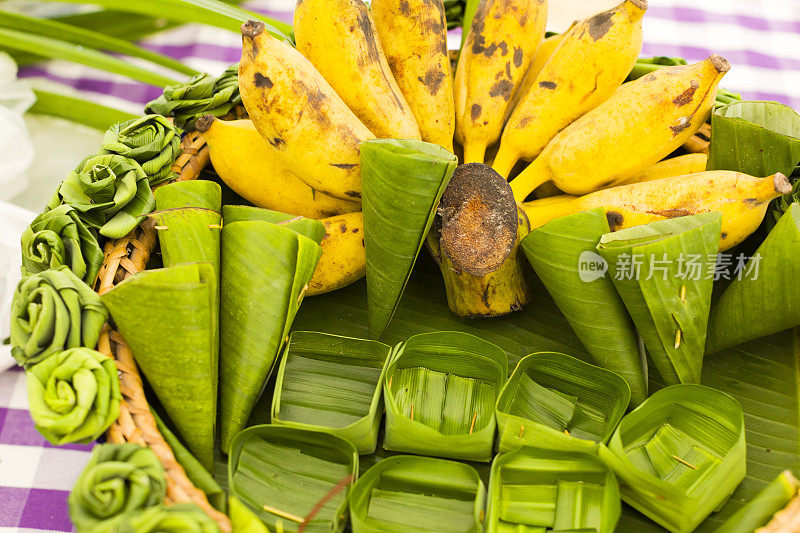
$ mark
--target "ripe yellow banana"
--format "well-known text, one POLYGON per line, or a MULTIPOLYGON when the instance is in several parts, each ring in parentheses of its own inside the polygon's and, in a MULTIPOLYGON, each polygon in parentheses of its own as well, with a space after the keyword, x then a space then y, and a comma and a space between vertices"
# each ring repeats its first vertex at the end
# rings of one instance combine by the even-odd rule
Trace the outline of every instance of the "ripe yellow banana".
POLYGON ((326 230, 326 234, 321 244, 322 254, 305 295, 310 296, 327 293, 345 287, 365 276, 366 268, 366 262, 363 235, 363 219, 361 211, 327 218, 322 220, 326 230))
POLYGON ((360 203, 335 198, 314 190, 294 174, 287 166, 281 153, 262 138, 250 120, 222 121, 209 114, 197 120, 196 129, 202 133, 208 145, 212 164, 216 172, 225 183, 238 194, 256 206, 298 216, 318 219, 361 210, 360 203))
POLYGON ((511 115, 502 135, 500 147, 492 167, 501 175, 507 177, 519 159, 533 160, 555 135, 574 121, 606 100, 618 89, 633 68, 642 46, 642 18, 647 7, 647 0, 624 0, 620 5, 608 11, 594 15, 573 26, 563 37, 549 59, 539 72, 532 87, 521 99, 511 115))
POLYGON ((310 60, 341 97, 347 105, 375 135, 381 138, 397 138, 420 139, 420 132, 412 112, 394 78, 374 29, 374 25, 367 6, 362 0, 299 0, 294 15, 294 31, 298 50, 310 60))
POLYGON ((556 34, 544 39, 540 45, 524 76, 519 88, 507 110, 507 116, 512 113, 522 98, 529 92, 535 81, 538 74, 552 55, 554 51, 560 42, 564 34, 556 34))
POLYGON ((772 199, 790 192, 792 188, 785 176, 779 173, 763 178, 758 178, 732 171, 708 171, 694 174, 619 186, 598 191, 581 197, 561 196, 524 203, 523 207, 533 227, 539 227, 548 221, 558 217, 599 207, 605 209, 612 231, 645 224, 659 220, 707 212, 718 212, 722 214, 722 231, 720 250, 724 251, 738 244, 758 228, 772 199))
POLYGON ((371 14, 389 66, 400 89, 411 109, 418 125, 422 140, 439 145, 452 152, 455 123, 452 76, 447 47, 447 29, 442 0, 372 0, 371 5, 371 14))
POLYGON ((287 167, 314 189, 338 198, 360 201, 361 188, 359 143, 375 137, 351 111, 312 64, 289 44, 272 37, 265 31, 263 22, 249 21, 242 25, 243 47, 239 70, 239 84, 242 100, 251 120, 263 138, 280 152, 287 167))
POLYGON ((540 184, 552 179, 559 189, 570 194, 583 194, 618 184, 662 159, 677 148, 699 129, 709 115, 716 97, 717 85, 730 66, 725 59, 717 55, 713 55, 705 61, 691 65, 665 68, 623 85, 605 102, 583 116, 556 135, 535 160, 510 183, 517 201, 522 201, 540 184))
POLYGON ((543 38, 547 14, 547 0, 481 0, 476 12, 458 62, 455 85, 456 119, 456 139, 464 146, 464 163, 483 163, 487 147, 499 139, 508 108, 543 38))
POLYGON ((705 171, 707 165, 708 155, 701 153, 683 155, 663 160, 647 168, 641 172, 627 179, 619 184, 622 185, 650 181, 676 176, 683 176, 705 171))

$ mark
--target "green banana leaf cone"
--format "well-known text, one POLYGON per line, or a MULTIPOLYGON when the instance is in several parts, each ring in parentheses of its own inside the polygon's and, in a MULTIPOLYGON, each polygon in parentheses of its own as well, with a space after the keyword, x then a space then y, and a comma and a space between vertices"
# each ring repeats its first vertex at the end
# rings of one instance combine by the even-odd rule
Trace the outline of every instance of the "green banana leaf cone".
POLYGON ((457 156, 436 145, 414 140, 379 139, 362 142, 361 147, 361 164, 368 314, 371 339, 381 339, 396 310, 426 236, 431 226, 440 199, 457 165, 457 156))
POLYGON ((119 406, 121 397, 119 380, 115 363, 110 357, 88 348, 78 347, 56 353, 28 369, 27 376, 27 390, 31 416, 38 431, 52 444, 61 445, 71 443, 88 443, 100 437, 119 415, 119 406))
POLYGON ((289 220, 273 223, 277 215, 272 211, 226 206, 223 210, 221 285, 220 331, 220 379, 221 383, 220 414, 220 438, 223 452, 227 453, 234 436, 244 428, 255 404, 262 392, 283 345, 287 338, 293 321, 321 255, 321 248, 317 243, 297 230, 308 230, 319 236, 319 226, 312 224, 294 225, 289 220))
POLYGON ((530 355, 522 359, 501 392, 497 402, 496 413, 500 433, 499 450, 505 452, 524 446, 535 446, 548 449, 580 451, 597 454, 598 443, 607 443, 626 411, 630 400, 630 390, 625 380, 616 374, 564 354, 544 352, 530 355))
POLYGON ((568 531, 582 531, 598 533, 613 533, 621 514, 620 496, 618 484, 610 468, 597 457, 586 453, 551 450, 529 447, 523 447, 515 451, 497 456, 492 464, 489 487, 486 523, 486 533, 568 531))
POLYGON ((272 424, 328 431, 353 443, 360 454, 372 454, 376 449, 383 408, 383 395, 381 387, 385 366, 392 348, 379 342, 311 332, 296 331, 291 334, 279 366, 272 403, 272 424))
POLYGON ((93 529, 91 533, 128 533, 132 532, 141 533, 220 533, 220 528, 201 508, 192 503, 176 504, 178 505, 153 507, 134 513, 126 515, 121 515, 101 523, 93 529))
POLYGON ((228 500, 228 512, 232 525, 233 530, 239 533, 270 533, 266 526, 257 516, 257 515, 241 502, 238 498, 231 496, 228 500))
POLYGON ((426 532, 476 533, 483 531, 483 524, 486 489, 476 470, 467 464, 448 460, 415 456, 401 455, 384 459, 368 470, 353 487, 350 502, 351 527, 354 533, 404 533, 409 531, 426 532))
POLYGON ((326 231, 324 225, 321 221, 299 216, 291 215, 276 211, 251 206, 239 205, 225 205, 224 212, 226 222, 257 221, 261 221, 273 223, 285 227, 287 227, 299 234, 309 238, 318 244, 320 244, 325 236, 326 231))
POLYGON ((721 231, 721 215, 717 213, 704 214, 667 219, 610 233, 601 238, 596 250, 608 263, 608 271, 659 373, 667 385, 682 383, 700 383, 712 289, 721 231))
POLYGON ((166 481, 162 464, 151 449, 136 444, 102 444, 95 447, 89 460, 72 490, 68 499, 71 520, 78 531, 91 531, 98 523, 111 518, 162 504, 166 490, 166 481))
POLYGON ((296 533, 302 526, 306 532, 343 531, 346 520, 347 503, 351 492, 351 486, 358 473, 359 454, 351 443, 327 432, 272 425, 260 425, 247 428, 234 438, 228 458, 228 493, 239 500, 271 529, 296 533))
POLYGON ((646 399, 648 390, 646 364, 640 351, 631 319, 611 280, 599 270, 591 271, 588 265, 597 264, 595 249, 602 236, 610 232, 607 217, 602 208, 557 218, 530 232, 521 242, 521 247, 531 265, 578 337, 591 355, 595 364, 623 376, 630 386, 633 405, 639 405, 646 399))
POLYGON ((496 424, 494 413, 495 402, 507 378, 507 357, 505 352, 491 343, 468 334, 457 332, 434 332, 414 336, 395 346, 384 377, 384 399, 386 407, 386 426, 383 446, 387 450, 467 460, 490 462, 496 424))
POLYGON ((657 392, 638 408, 623 418, 607 446, 600 448, 600 456, 614 471, 620 481, 623 500, 668 530, 675 532, 691 532, 713 511, 720 507, 745 477, 745 439, 743 410, 736 400, 726 394, 705 386, 690 384, 681 384, 668 387, 657 392))
POLYGON ((101 296, 107 306, 118 329, 130 347, 138 365, 145 376, 179 434, 196 457, 208 469, 212 468, 217 400, 215 393, 217 389, 216 345, 218 332, 216 298, 216 273, 211 263, 186 263, 166 268, 143 271, 125 280, 101 296))

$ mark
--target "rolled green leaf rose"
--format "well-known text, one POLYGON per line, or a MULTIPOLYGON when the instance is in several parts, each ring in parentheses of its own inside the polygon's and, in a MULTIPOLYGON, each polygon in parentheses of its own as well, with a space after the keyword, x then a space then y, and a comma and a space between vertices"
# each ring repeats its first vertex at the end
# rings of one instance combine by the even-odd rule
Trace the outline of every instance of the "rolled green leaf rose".
POLYGON ((69 495, 68 501, 71 520, 78 531, 89 531, 100 522, 120 515, 159 505, 163 500, 166 489, 166 481, 162 465, 156 455, 148 448, 135 444, 101 444, 94 448, 90 459, 69 495))
POLYGON ((63 265, 67 265, 73 273, 88 284, 93 284, 96 278, 103 261, 103 253, 94 234, 81 220, 77 211, 69 205, 62 205, 38 215, 23 233, 21 238, 22 258, 22 273, 23 277, 63 265))
POLYGON ((87 157, 67 177, 59 187, 47 207, 53 209, 62 204, 68 204, 78 211, 82 220, 91 227, 98 229, 100 234, 109 238, 122 238, 138 225, 144 217, 154 209, 155 201, 145 172, 137 162, 129 158, 114 154, 101 154, 87 157))
POLYGON ((118 516, 110 520, 103 522, 93 529, 91 533, 216 533, 220 531, 219 526, 198 507, 194 504, 181 504, 167 507, 163 506, 150 508, 132 514, 118 516))
POLYGON ((121 155, 134 160, 140 164, 147 175, 151 186, 157 185, 175 177, 175 173, 171 171, 171 166, 181 151, 181 131, 162 115, 147 115, 139 118, 115 124, 106 131, 101 148, 101 153, 111 153, 121 155))
POLYGON ((57 445, 72 443, 88 443, 100 436, 119 415, 120 391, 119 379, 114 361, 109 357, 89 348, 78 347, 54 354, 29 369, 27 375, 28 396, 31 416, 39 432, 50 442, 57 445))
POLYGON ((18 363, 26 367, 40 362, 53 354, 70 348, 81 347, 93 348, 97 343, 102 328, 110 315, 100 297, 64 265, 41 273, 30 275, 19 283, 12 300, 10 334, 12 354, 18 363))
POLYGON ((241 104, 241 98, 238 87, 238 64, 234 64, 225 71, 219 78, 206 74, 198 74, 182 84, 167 86, 161 96, 146 105, 145 112, 149 114, 157 114, 173 117, 176 125, 187 130, 193 130, 196 119, 207 114, 219 117, 226 115, 235 107, 241 104))

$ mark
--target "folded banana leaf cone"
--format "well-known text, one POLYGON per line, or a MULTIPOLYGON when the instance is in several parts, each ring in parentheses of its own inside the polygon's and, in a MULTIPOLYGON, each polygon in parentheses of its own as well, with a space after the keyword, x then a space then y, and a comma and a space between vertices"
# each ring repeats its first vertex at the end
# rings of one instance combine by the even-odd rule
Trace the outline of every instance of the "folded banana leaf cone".
POLYGON ((291 334, 278 370, 272 404, 272 424, 327 431, 352 442, 361 455, 375 452, 383 410, 382 379, 391 348, 379 342, 312 332, 295 331, 291 334))
POLYGON ((40 362, 54 354, 70 348, 81 347, 92 348, 96 346, 101 331, 108 318, 109 313, 99 296, 65 265, 31 275, 19 282, 12 299, 10 332, 11 352, 18 364, 27 367, 40 362))
POLYGON ((78 347, 59 352, 30 367, 27 373, 27 390, 31 416, 38 431, 52 444, 87 443, 97 439, 119 417, 119 406, 121 397, 119 380, 115 363, 110 357, 88 348, 78 347))
POLYGON ((800 273, 800 263, 796 251, 800 245, 800 205, 792 204, 755 252, 735 274, 732 281, 712 307, 708 327, 707 353, 712 353, 800 325, 800 288, 795 281, 800 273))
POLYGON ((598 443, 607 443, 626 411, 630 401, 630 390, 626 382, 617 374, 561 353, 545 352, 530 355, 522 359, 498 398, 496 412, 498 427, 500 433, 499 450, 505 452, 524 446, 536 446, 542 448, 597 453, 598 443))
POLYGON ((241 502, 238 498, 231 496, 228 500, 228 513, 232 524, 233 530, 239 533, 270 533, 265 524, 258 518, 256 514, 241 502))
POLYGON ((708 515, 726 501, 745 476, 745 439, 743 410, 736 400, 724 393, 708 387, 692 384, 681 384, 667 387, 655 393, 643 404, 622 419, 607 447, 600 447, 600 456, 614 471, 620 481, 622 498, 627 503, 670 531, 687 532, 694 530, 708 515))
POLYGON ((378 139, 361 143, 361 170, 368 309, 370 336, 376 340, 382 337, 396 310, 426 236, 431 227, 437 205, 457 165, 457 157, 440 146, 414 140, 378 139))
POLYGON ((263 221, 281 225, 287 227, 319 244, 321 243, 326 234, 324 225, 321 221, 301 216, 292 215, 272 210, 257 207, 242 205, 226 205, 225 210, 226 220, 230 222, 237 221, 263 221))
POLYGON ((667 385, 682 383, 700 383, 712 289, 721 234, 721 215, 717 213, 705 213, 668 219, 611 233, 601 238, 597 250, 608 264, 608 271, 619 294, 626 306, 656 368, 667 385))
POLYGON ((486 489, 477 471, 467 464, 436 458, 402 455, 383 459, 361 476, 352 489, 350 504, 351 527, 354 533, 376 533, 380 532, 401 533, 410 531, 427 532, 477 533, 483 531, 483 524, 486 489))
POLYGON ((89 285, 93 285, 103 261, 103 254, 95 234, 82 222, 78 213, 72 206, 60 205, 54 209, 40 213, 24 231, 21 238, 22 258, 22 277, 65 265, 79 278, 89 285))
POLYGON ((220 527, 196 505, 191 503, 183 503, 174 505, 149 508, 129 515, 122 515, 101 523, 93 529, 93 533, 127 533, 131 532, 142 533, 220 533, 220 527))
POLYGON ((325 234, 321 224, 293 222, 292 218, 279 222, 275 211, 227 205, 223 210, 224 227, 222 231, 220 333, 220 438, 223 452, 227 452, 235 435, 245 427, 248 418, 265 385, 285 341, 321 254, 321 247, 312 239, 325 234), (310 238, 299 231, 310 231, 310 238))
POLYGON ((115 324, 127 342, 139 366, 179 434, 203 466, 210 470, 213 463, 216 411, 217 370, 215 349, 218 337, 216 273, 211 263, 185 263, 166 268, 143 271, 125 280, 102 295, 103 301, 109 309, 115 324))
POLYGON ((639 349, 635 331, 629 315, 612 282, 604 273, 602 259, 596 255, 596 248, 602 236, 611 232, 604 209, 595 209, 555 219, 529 233, 521 242, 521 247, 534 270, 589 353, 596 365, 621 375, 629 383, 633 405, 640 405, 647 397, 647 378, 646 363, 639 349))
POLYGON ((621 514, 619 487, 612 470, 596 456, 580 452, 550 450, 531 447, 524 447, 509 453, 498 455, 492 464, 489 487, 486 524, 486 533, 502 533, 516 531, 534 532, 559 531, 582 531, 598 533, 613 533, 621 514))
POLYGON ((359 456, 353 444, 327 432, 272 425, 259 425, 247 428, 234 437, 228 458, 228 487, 230 495, 240 500, 270 528, 289 532, 306 531, 310 532, 343 531, 346 520, 347 504, 353 482, 358 475, 359 456))
POLYGON ((102 521, 121 515, 162 504, 166 490, 166 481, 163 467, 157 456, 148 448, 132 443, 124 444, 102 444, 94 447, 90 458, 70 494, 68 500, 71 520, 78 531, 90 531, 102 521))
POLYGON ((384 399, 386 407, 386 425, 383 446, 387 450, 467 460, 487 462, 491 460, 496 423, 494 413, 495 402, 507 378, 507 355, 502 349, 477 337, 461 332, 434 332, 415 335, 394 348, 384 379, 384 399))

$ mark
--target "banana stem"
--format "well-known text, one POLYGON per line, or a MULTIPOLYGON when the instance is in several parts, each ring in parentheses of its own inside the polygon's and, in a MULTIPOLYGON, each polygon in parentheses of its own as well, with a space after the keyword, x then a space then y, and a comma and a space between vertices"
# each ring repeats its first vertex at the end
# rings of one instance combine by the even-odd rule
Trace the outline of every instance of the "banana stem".
POLYGON ((464 164, 477 163, 483 163, 485 158, 486 146, 484 143, 477 142, 472 142, 464 144, 464 164))
POLYGON ((511 187, 516 201, 521 203, 538 187, 544 183, 552 179, 553 174, 546 162, 541 158, 537 158, 511 182, 511 187))
POLYGON ((502 142, 493 162, 492 167, 496 172, 507 179, 519 159, 518 154, 511 152, 513 151, 506 147, 508 146, 502 142))

